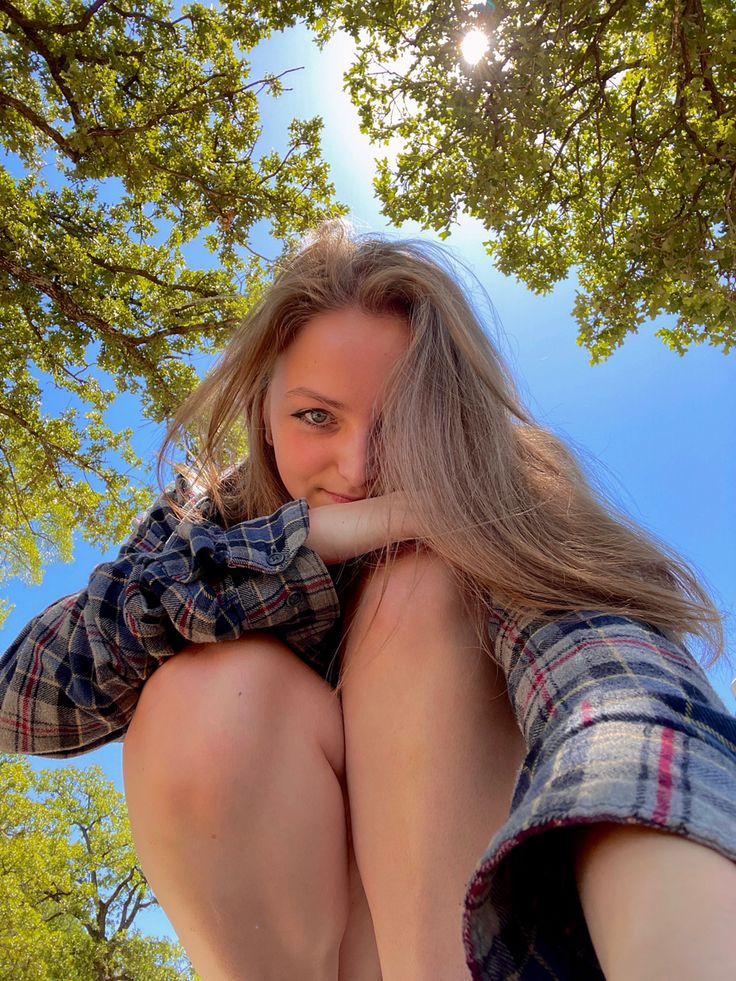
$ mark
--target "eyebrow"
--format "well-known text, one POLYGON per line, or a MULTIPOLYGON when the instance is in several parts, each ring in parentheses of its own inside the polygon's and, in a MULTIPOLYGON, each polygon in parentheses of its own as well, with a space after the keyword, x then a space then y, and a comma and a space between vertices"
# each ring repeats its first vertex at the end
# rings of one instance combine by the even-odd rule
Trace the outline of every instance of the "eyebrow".
POLYGON ((299 387, 290 390, 285 394, 288 396, 297 395, 315 399, 322 402, 327 405, 338 410, 342 410, 346 409, 346 405, 339 401, 330 398, 305 387, 299 387))

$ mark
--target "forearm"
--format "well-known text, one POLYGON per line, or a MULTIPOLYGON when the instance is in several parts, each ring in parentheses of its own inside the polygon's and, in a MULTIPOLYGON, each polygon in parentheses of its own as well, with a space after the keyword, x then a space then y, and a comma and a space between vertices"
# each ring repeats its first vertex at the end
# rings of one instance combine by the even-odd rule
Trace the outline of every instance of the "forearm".
POLYGON ((733 934, 736 923, 736 865, 716 851, 679 836, 642 827, 598 823, 580 831, 576 853, 576 875, 583 911, 596 952, 607 981, 725 981, 733 977, 733 934))
POLYGON ((399 542, 416 538, 416 532, 410 511, 402 494, 394 494, 342 504, 328 505, 309 509, 309 529, 305 545, 317 553, 327 565, 341 563, 382 547, 388 542, 399 542))

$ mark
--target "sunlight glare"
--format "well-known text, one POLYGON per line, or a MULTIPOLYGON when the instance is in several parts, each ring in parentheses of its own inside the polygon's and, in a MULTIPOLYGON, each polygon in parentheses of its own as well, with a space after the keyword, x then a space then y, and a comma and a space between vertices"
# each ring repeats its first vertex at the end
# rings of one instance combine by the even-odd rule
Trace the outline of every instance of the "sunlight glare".
POLYGON ((460 47, 463 57, 468 64, 473 65, 477 63, 481 59, 491 45, 487 36, 482 30, 476 28, 468 32, 461 43, 460 47))

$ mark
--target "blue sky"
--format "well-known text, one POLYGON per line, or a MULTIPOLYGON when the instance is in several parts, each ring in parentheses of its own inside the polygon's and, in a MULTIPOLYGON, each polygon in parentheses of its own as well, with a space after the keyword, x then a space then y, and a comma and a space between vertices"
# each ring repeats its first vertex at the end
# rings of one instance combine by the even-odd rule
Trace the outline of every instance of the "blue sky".
MULTIPOLYGON (((733 564, 736 541, 736 358, 709 347, 694 348, 681 359, 653 336, 657 323, 645 326, 605 363, 590 367, 586 351, 576 345, 576 326, 571 316, 576 283, 570 279, 542 298, 494 270, 482 246, 484 232, 476 221, 464 220, 444 245, 478 276, 496 311, 497 325, 489 322, 489 329, 510 362, 527 405, 536 419, 567 439, 620 507, 686 557, 701 575, 726 615, 728 649, 734 651, 736 579, 733 564)), ((350 207, 352 221, 361 229, 383 231, 395 237, 433 237, 412 224, 392 229, 381 215, 372 187, 374 153, 384 155, 386 149, 373 150, 358 130, 357 117, 341 87, 341 72, 348 65, 349 45, 338 36, 320 53, 305 30, 299 28, 268 40, 251 58, 254 79, 263 71, 279 72, 299 65, 305 68, 289 77, 294 91, 262 100, 263 151, 283 146, 288 120, 321 114, 325 124, 323 143, 339 199, 350 207)), ((41 586, 12 584, 6 595, 16 607, 0 634, 0 651, 6 647, 28 620, 60 596, 83 587, 94 564, 114 557, 116 547, 97 552, 79 541, 74 563, 50 567, 41 586)), ((121 790, 121 745, 114 744, 70 761, 33 760, 34 767, 98 762, 121 790)), ((709 671, 712 682, 732 712, 736 706, 728 686, 734 671, 724 659, 709 671)), ((157 449, 161 431, 148 422, 138 428, 136 447, 150 457, 157 449)), ((163 913, 151 912, 140 925, 152 933, 171 933, 163 913)), ((135 408, 126 400, 110 418, 128 426, 135 408)), ((201 265, 212 260, 206 253, 192 249, 191 259, 201 265)))

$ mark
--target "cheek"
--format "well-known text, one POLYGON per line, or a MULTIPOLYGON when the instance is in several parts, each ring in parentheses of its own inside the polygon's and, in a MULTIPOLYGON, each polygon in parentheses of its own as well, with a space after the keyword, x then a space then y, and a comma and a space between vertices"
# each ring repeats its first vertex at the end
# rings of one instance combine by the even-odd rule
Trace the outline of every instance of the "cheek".
POLYGON ((307 480, 311 477, 317 476, 324 466, 325 462, 325 449, 320 445, 319 441, 289 430, 285 430, 280 433, 274 432, 274 450, 277 464, 283 483, 291 490, 289 483, 298 480, 307 480))

